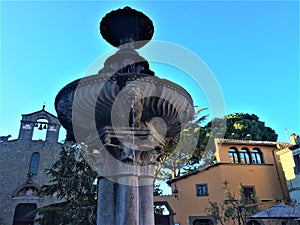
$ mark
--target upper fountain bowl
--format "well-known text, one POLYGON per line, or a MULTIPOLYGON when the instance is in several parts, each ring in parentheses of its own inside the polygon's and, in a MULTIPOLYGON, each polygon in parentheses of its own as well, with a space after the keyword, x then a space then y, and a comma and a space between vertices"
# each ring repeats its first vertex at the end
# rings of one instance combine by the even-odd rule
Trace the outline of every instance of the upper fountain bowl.
POLYGON ((105 15, 105 16, 100 23, 100 32, 104 39, 108 42, 115 47, 125 46, 124 45, 131 46, 136 49, 140 48, 150 41, 153 35, 154 31, 154 27, 152 21, 146 15, 139 11, 133 9, 127 6, 126 8, 120 9, 115 10, 105 15))

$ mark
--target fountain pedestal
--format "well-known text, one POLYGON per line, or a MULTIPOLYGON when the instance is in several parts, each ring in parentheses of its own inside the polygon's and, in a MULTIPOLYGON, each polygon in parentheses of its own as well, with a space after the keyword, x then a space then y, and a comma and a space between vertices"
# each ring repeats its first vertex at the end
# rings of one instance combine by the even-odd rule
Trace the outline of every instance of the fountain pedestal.
MULTIPOLYGON (((106 178, 101 177, 99 181, 99 193, 98 191, 99 199, 97 220, 97 224, 106 225, 116 224, 125 225, 129 224, 136 225, 154 225, 153 195, 153 185, 141 186, 131 186, 113 182, 106 178)), ((140 178, 136 175, 132 175, 125 178, 137 183, 140 178)), ((150 182, 154 178, 141 178, 144 179, 149 179, 150 182)))
POLYGON ((98 133, 103 147, 93 149, 89 148, 83 148, 82 153, 84 157, 89 163, 100 175, 98 178, 99 185, 98 192, 98 207, 97 224, 106 225, 116 224, 121 225, 154 225, 153 192, 154 167, 158 159, 162 153, 162 149, 165 140, 153 131, 146 129, 139 129, 135 130, 126 128, 115 128, 108 126, 103 129, 98 133))

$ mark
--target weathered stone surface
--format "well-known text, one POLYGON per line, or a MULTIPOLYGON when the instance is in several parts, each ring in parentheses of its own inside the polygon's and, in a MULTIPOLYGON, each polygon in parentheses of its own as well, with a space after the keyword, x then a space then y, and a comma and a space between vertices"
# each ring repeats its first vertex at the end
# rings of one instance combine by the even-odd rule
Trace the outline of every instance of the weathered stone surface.
POLYGON ((50 204, 57 203, 58 199, 50 197, 43 197, 37 194, 32 196, 26 195, 22 196, 18 195, 21 189, 28 187, 33 187, 39 190, 41 186, 49 182, 49 177, 45 174, 45 169, 51 167, 52 163, 58 159, 61 148, 61 145, 58 140, 60 125, 56 117, 44 110, 41 110, 33 113, 22 115, 22 118, 20 127, 19 138, 0 143, 0 177, 1 181, 0 202, 0 218, 3 219, 4 225, 9 225, 13 224, 14 213, 17 205, 21 203, 31 203, 36 204, 38 208, 50 204), (47 128, 47 132, 45 140, 32 140, 33 133, 35 122, 42 118, 48 120, 47 128), (32 154, 38 152, 40 156, 37 173, 36 175, 28 176, 32 154))
POLYGON ((154 27, 152 21, 144 14, 127 6, 126 8, 120 9, 115 10, 107 14, 102 20, 100 26, 100 31, 104 39, 109 42, 112 46, 118 47, 125 44, 131 43, 134 47, 134 48, 138 48, 142 47, 145 43, 137 42, 143 40, 149 41, 152 37, 154 32, 154 27))

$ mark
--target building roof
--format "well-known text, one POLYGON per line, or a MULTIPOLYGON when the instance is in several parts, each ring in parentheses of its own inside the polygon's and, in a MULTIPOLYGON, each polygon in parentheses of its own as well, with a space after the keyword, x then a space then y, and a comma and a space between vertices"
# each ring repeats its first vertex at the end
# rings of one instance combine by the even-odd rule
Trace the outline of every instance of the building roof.
POLYGON ((249 218, 252 219, 285 219, 296 218, 300 218, 300 209, 298 208, 283 204, 278 204, 269 208, 254 215, 249 218))
POLYGON ((22 116, 26 116, 25 117, 40 113, 42 112, 47 114, 51 116, 52 117, 56 118, 58 117, 54 115, 45 110, 45 105, 43 105, 43 108, 41 110, 34 112, 26 114, 22 114, 22 116))
POLYGON ((300 148, 300 144, 295 144, 297 145, 293 145, 289 147, 290 150, 294 150, 300 148))
POLYGON ((224 163, 217 163, 215 164, 202 167, 199 168, 194 171, 191 172, 175 178, 168 180, 166 183, 169 185, 174 182, 178 180, 185 179, 190 176, 193 175, 195 175, 199 173, 209 169, 213 167, 219 166, 220 165, 224 163))
POLYGON ((288 143, 281 142, 265 141, 261 141, 245 140, 228 139, 219 138, 215 138, 218 144, 226 143, 231 144, 239 144, 256 145, 273 146, 281 145, 285 145, 288 143))

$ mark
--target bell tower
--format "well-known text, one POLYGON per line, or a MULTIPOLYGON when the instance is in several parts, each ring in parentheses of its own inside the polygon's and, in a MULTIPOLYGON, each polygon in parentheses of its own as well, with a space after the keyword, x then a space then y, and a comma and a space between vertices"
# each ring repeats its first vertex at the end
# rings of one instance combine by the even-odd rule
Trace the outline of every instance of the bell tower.
POLYGON ((45 105, 43 105, 42 110, 37 111, 29 114, 23 114, 20 126, 19 135, 19 139, 22 140, 31 140, 33 139, 33 135, 35 131, 46 131, 46 135, 44 141, 55 143, 58 141, 59 131, 61 126, 56 116, 53 115, 45 110, 45 105))

